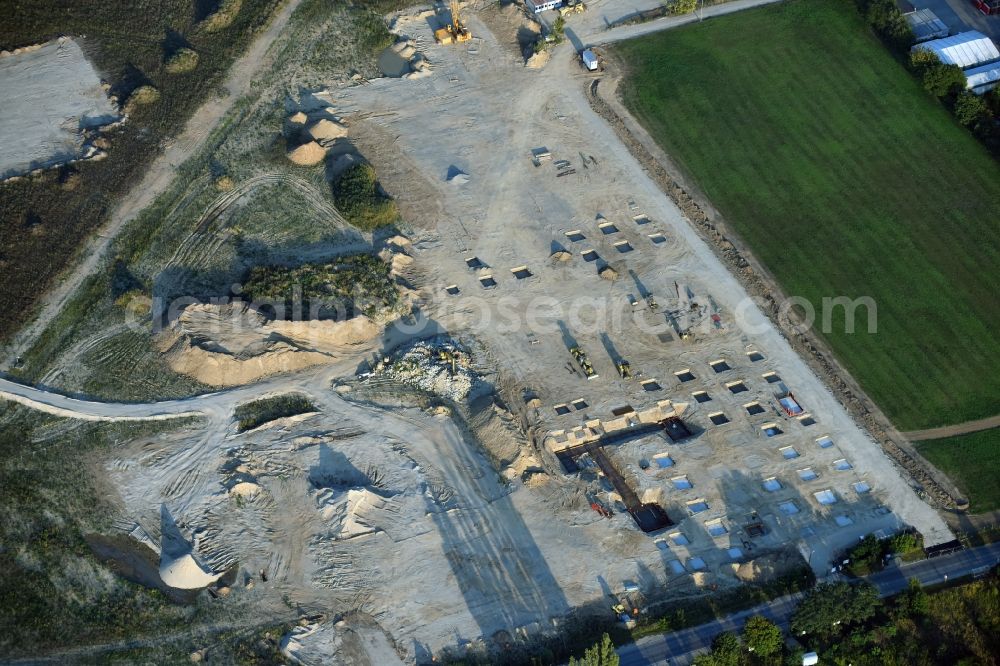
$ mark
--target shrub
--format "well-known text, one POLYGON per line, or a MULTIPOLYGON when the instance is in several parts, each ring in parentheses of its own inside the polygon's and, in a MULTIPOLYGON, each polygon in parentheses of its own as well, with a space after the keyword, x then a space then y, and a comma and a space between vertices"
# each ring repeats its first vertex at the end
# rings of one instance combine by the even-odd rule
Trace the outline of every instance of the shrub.
POLYGON ((693 13, 697 6, 698 0, 669 0, 665 5, 670 15, 681 15, 693 13))
POLYGON ((333 185, 333 194, 336 206, 347 221, 362 230, 369 231, 395 223, 398 219, 398 209, 394 201, 380 192, 374 168, 368 164, 357 164, 346 170, 333 185))
POLYGON ((850 561, 848 571, 854 575, 859 576, 867 575, 876 569, 880 568, 884 552, 884 544, 872 534, 868 534, 857 545, 848 551, 847 556, 850 561))
POLYGON ((142 85, 134 90, 128 98, 124 106, 125 113, 130 114, 140 106, 147 106, 156 103, 160 98, 160 93, 153 85, 142 85))
POLYGON ((925 90, 939 98, 961 91, 966 87, 966 77, 962 70, 955 65, 946 65, 932 52, 923 49, 919 49, 911 54, 910 61, 911 68, 921 79, 925 90))
POLYGON ((956 119, 964 126, 972 128, 983 122, 988 121, 991 116, 989 108, 985 100, 971 91, 966 91, 959 94, 955 101, 954 112, 956 119))
POLYGON ((193 70, 197 67, 199 57, 197 52, 189 48, 181 48, 176 51, 166 60, 165 69, 168 73, 173 74, 187 73, 193 70))
POLYGON ((608 634, 604 632, 600 642, 587 649, 580 660, 571 657, 569 661, 570 666, 618 666, 619 662, 619 657, 615 651, 613 642, 608 634))
POLYGON ((904 51, 914 43, 915 38, 910 26, 895 3, 891 0, 871 0, 866 5, 862 7, 865 20, 884 41, 894 48, 904 51))
POLYGON ((200 28, 206 32, 216 32, 224 29, 231 25, 241 8, 242 0, 222 0, 219 5, 216 11, 205 18, 200 25, 200 28))
POLYGON ((922 81, 926 90, 937 97, 944 97, 962 90, 966 85, 965 75, 959 67, 955 65, 938 64, 931 67, 925 72, 922 81))
POLYGON ((240 405, 234 410, 234 417, 237 422, 237 431, 244 432, 277 419, 304 413, 315 411, 315 406, 306 396, 299 394, 287 394, 262 399, 240 405))

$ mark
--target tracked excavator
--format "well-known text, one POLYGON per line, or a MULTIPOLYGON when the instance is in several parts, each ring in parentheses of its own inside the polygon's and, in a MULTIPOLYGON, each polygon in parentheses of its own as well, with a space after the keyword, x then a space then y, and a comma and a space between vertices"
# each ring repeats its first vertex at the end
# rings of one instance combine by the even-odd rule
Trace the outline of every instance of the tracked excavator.
POLYGON ((462 22, 460 17, 458 4, 457 0, 452 0, 449 5, 450 21, 446 26, 435 30, 434 35, 436 41, 440 44, 446 45, 448 44, 466 42, 472 38, 471 33, 462 22))

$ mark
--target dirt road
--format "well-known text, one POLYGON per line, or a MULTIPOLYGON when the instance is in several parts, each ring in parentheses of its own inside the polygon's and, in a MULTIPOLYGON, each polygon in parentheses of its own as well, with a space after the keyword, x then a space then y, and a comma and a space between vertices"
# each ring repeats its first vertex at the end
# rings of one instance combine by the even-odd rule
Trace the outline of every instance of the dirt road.
MULTIPOLYGON (((710 18, 781 1, 782 0, 731 0, 733 1, 704 8, 691 14, 679 16, 672 16, 643 23, 619 26, 605 31, 601 25, 588 25, 591 31, 584 29, 577 31, 582 37, 583 44, 595 44, 616 42, 641 36, 646 34, 676 27, 710 18)), ((567 27, 567 35, 571 29, 567 27)))
POLYGON ((183 131, 151 164, 141 182, 122 198, 108 220, 80 251, 80 262, 67 271, 44 298, 38 316, 17 334, 6 348, 0 361, 0 368, 9 369, 47 327, 73 296, 85 279, 97 269, 114 239, 126 223, 136 216, 170 186, 173 181, 176 169, 197 151, 216 126, 248 88, 253 77, 271 63, 268 54, 271 46, 283 31, 301 0, 288 0, 275 15, 269 25, 253 42, 245 54, 234 63, 222 87, 226 93, 206 101, 190 118, 183 131))
POLYGON ((993 416, 973 421, 930 429, 906 432, 901 434, 911 441, 917 441, 937 439, 954 436, 968 434, 1000 427, 1000 415, 993 416))

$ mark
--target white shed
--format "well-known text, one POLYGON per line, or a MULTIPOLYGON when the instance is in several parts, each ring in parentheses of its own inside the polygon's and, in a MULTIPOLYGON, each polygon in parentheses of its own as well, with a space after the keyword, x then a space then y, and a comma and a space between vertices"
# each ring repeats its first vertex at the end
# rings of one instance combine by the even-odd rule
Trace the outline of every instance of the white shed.
POLYGON ((995 60, 1000 59, 1000 52, 990 38, 977 31, 969 31, 943 38, 929 41, 915 45, 910 51, 925 50, 934 52, 943 63, 956 65, 964 69, 995 60))
POLYGON ((983 94, 1000 84, 1000 62, 996 62, 966 70, 965 73, 967 80, 967 88, 977 94, 983 94))
POLYGON ((581 58, 586 68, 591 71, 596 71, 599 67, 599 60, 595 53, 590 49, 584 49, 581 54, 581 58))

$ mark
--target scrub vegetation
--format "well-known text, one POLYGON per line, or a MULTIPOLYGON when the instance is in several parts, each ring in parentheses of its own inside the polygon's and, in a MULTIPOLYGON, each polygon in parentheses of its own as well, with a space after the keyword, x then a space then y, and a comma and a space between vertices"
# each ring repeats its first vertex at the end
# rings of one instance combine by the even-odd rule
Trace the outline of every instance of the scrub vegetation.
POLYGON ((300 306, 303 316, 348 318, 358 313, 372 315, 394 306, 399 301, 399 293, 390 275, 390 266, 371 254, 359 254, 340 258, 328 264, 307 264, 293 268, 262 266, 253 268, 243 288, 244 294, 252 301, 284 304, 284 312, 291 314, 300 306))
POLYGON ((994 220, 1000 207, 1000 166, 878 39, 852 4, 826 0, 793 0, 625 42, 616 48, 630 69, 623 88, 624 101, 660 144, 696 182, 734 230, 777 279, 787 294, 805 298, 822 314, 824 298, 873 298, 877 306, 877 332, 868 333, 865 307, 858 308, 855 332, 846 332, 844 307, 833 307, 828 331, 821 331, 840 360, 902 431, 979 419, 1000 412, 1000 358, 994 352, 993 323, 1000 319, 1000 307, 991 278, 1000 257, 994 220))
POLYGON ((0 235, 5 239, 0 258, 0 307, 8 314, 0 323, 0 340, 8 337, 25 320, 50 282, 66 265, 82 240, 107 220, 115 202, 137 182, 165 139, 179 131, 185 121, 202 102, 212 97, 230 65, 263 26, 279 2, 271 0, 214 3, 185 0, 140 0, 120 4, 89 0, 67 3, 56 0, 19 0, 8 6, 0 26, 0 49, 11 49, 41 42, 63 35, 86 35, 81 44, 119 102, 127 102, 130 120, 110 135, 111 147, 105 160, 85 163, 0 186, 0 235), (212 11, 236 4, 238 11, 213 32, 198 29, 212 11), (197 52, 197 76, 179 76, 170 72, 191 65, 190 55, 177 62, 169 57, 186 49, 197 52))
POLYGON ((186 606, 173 604, 161 593, 124 580, 95 558, 84 537, 99 530, 108 530, 118 510, 96 473, 100 458, 124 440, 157 433, 154 426, 143 424, 93 424, 48 417, 8 403, 0 403, 0 506, 4 506, 4 519, 0 524, 0 564, 4 572, 0 582, 0 653, 8 657, 39 655, 67 645, 79 646, 153 635, 165 629, 208 618, 209 610, 203 603, 186 606))
POLYGON ((315 411, 315 405, 305 396, 298 394, 289 394, 265 398, 238 406, 233 413, 237 423, 237 431, 243 432, 277 419, 315 411))

